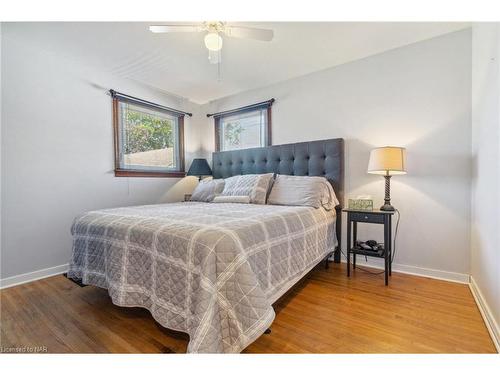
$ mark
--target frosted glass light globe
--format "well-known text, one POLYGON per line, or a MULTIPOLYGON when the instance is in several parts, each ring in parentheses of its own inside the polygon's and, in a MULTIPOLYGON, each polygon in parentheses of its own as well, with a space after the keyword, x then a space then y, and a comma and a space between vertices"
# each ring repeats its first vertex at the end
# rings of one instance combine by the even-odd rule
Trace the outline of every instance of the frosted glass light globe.
POLYGON ((205 44, 207 49, 211 51, 219 51, 222 47, 223 40, 221 36, 214 32, 211 32, 206 35, 204 39, 205 44))

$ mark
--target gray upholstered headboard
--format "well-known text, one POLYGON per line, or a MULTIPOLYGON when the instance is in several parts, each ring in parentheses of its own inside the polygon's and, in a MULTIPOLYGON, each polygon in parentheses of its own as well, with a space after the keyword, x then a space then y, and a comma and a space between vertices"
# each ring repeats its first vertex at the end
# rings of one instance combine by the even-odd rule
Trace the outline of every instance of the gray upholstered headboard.
POLYGON ((278 145, 265 147, 219 152, 213 152, 213 178, 227 178, 235 175, 248 174, 274 173, 287 175, 312 176, 324 176, 331 182, 339 201, 343 204, 344 182, 344 142, 342 138, 333 139, 278 145))
MULTIPOLYGON (((342 206, 344 199, 344 140, 340 138, 314 141, 238 150, 213 153, 213 178, 226 178, 234 175, 272 173, 305 176, 325 176, 331 183, 342 206)), ((341 223, 340 206, 337 213, 337 238, 340 245, 341 223)), ((334 255, 337 260, 337 254, 334 255)), ((340 261, 340 253, 338 257, 340 261)))

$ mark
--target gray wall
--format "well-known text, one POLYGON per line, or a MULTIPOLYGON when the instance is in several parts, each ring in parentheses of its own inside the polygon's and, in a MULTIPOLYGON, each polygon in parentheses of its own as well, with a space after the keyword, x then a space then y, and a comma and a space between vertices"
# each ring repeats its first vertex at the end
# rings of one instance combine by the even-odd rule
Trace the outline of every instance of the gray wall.
MULTIPOLYGON (((189 103, 128 81, 121 80, 65 60, 60 56, 43 52, 43 46, 36 48, 22 43, 9 33, 9 24, 2 28, 2 136, 1 151, 2 173, 1 195, 2 199, 1 279, 68 263, 71 251, 70 227, 74 217, 82 212, 93 209, 151 203, 181 199, 184 192, 190 190, 197 179, 131 178, 115 178, 113 172, 113 150, 111 112, 111 102, 105 91, 111 88, 177 108, 191 109, 189 103)), ((197 149, 199 143, 189 118, 185 125, 186 133, 187 162, 197 149)))
POLYGON ((500 180, 500 86, 500 25, 496 24, 478 24, 473 28, 472 123, 473 179, 472 184, 472 222, 471 275, 487 304, 491 314, 495 320, 497 340, 500 340, 500 250, 500 180))
MULTIPOLYGON (((367 193, 374 198, 377 206, 383 202, 383 178, 366 173, 370 149, 377 146, 396 145, 408 147, 408 174, 392 178, 393 203, 401 212, 401 222, 396 261, 400 269, 418 272, 421 267, 436 276, 466 280, 469 272, 470 243, 471 116, 471 31, 465 30, 393 50, 388 52, 256 90, 245 92, 212 102, 202 109, 209 112, 234 108, 275 97, 276 101, 273 107, 273 143, 277 144, 334 137, 346 138, 346 191, 349 197, 367 193)), ((203 148, 207 154, 213 150, 213 123, 208 121, 202 130, 203 148)), ((361 233, 362 238, 374 237, 381 240, 380 231, 369 230, 361 233)))

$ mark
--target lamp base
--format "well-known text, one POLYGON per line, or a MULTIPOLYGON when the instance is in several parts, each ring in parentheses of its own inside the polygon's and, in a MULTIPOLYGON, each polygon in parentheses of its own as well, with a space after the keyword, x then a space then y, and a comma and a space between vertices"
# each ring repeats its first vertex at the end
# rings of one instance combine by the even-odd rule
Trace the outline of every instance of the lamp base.
POLYGON ((395 211, 395 208, 391 205, 390 200, 390 181, 391 177, 388 173, 384 176, 385 180, 385 192, 384 205, 379 209, 382 211, 395 211))
POLYGON ((380 207, 381 212, 382 211, 395 211, 395 209, 391 204, 387 204, 387 203, 380 207))

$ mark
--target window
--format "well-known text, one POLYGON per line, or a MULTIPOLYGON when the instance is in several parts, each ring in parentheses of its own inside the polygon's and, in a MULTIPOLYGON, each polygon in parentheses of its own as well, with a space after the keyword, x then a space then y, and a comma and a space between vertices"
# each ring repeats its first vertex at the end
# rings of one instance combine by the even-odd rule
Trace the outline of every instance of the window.
POLYGON ((112 91, 115 140, 115 176, 160 177, 184 177, 184 147, 183 132, 184 112, 171 109, 112 91))
POLYGON ((271 106, 274 100, 269 101, 208 116, 214 116, 215 124, 216 151, 224 151, 249 148, 260 147, 271 145, 271 106))

